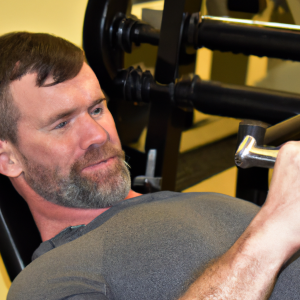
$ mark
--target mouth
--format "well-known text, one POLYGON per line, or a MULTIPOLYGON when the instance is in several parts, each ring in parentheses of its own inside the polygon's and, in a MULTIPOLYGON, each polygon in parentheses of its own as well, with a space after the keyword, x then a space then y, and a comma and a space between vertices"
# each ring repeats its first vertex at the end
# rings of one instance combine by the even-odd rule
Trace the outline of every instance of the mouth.
POLYGON ((96 163, 91 164, 86 167, 82 169, 82 172, 87 172, 96 170, 100 169, 105 168, 114 162, 117 157, 115 156, 108 158, 100 161, 96 163))

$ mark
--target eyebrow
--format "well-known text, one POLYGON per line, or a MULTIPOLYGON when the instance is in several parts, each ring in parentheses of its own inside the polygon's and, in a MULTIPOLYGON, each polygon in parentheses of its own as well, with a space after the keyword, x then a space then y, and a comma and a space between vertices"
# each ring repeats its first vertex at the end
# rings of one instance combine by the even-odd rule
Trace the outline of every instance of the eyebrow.
MULTIPOLYGON (((48 126, 54 123, 59 120, 67 117, 73 114, 77 109, 78 108, 74 108, 60 113, 51 117, 46 121, 44 122, 44 126, 48 126)), ((107 99, 104 97, 93 101, 91 105, 87 108, 90 109, 95 106, 99 104, 105 100, 107 99)))

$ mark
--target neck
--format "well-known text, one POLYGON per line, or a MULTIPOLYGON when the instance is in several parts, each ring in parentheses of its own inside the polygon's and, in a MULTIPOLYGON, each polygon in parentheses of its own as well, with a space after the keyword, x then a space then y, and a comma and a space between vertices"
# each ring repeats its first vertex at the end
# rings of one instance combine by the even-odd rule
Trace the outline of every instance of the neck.
POLYGON ((57 235, 61 231, 70 226, 82 225, 83 224, 85 225, 89 223, 98 216, 110 208, 90 209, 84 209, 63 207, 53 204, 43 203, 46 204, 44 207, 49 209, 47 213, 43 210, 42 211, 35 206, 29 204, 29 207, 39 231, 43 242, 50 239, 57 235))
MULTIPOLYGON (((41 235, 42 241, 45 241, 50 239, 57 235, 61 231, 70 226, 82 225, 82 224, 86 225, 98 216, 106 211, 110 208, 88 209, 72 208, 64 207, 51 203, 43 199, 43 207, 46 203, 46 209, 47 213, 45 213, 45 209, 42 210, 42 214, 36 206, 28 205, 31 211, 34 219, 41 235)), ((131 190, 130 191, 125 199, 136 197, 141 195, 131 190)))
MULTIPOLYGON (((38 195, 31 189, 26 189, 26 191, 19 186, 11 179, 13 184, 17 190, 26 201, 29 207, 39 231, 43 242, 50 239, 57 235, 61 231, 70 226, 82 225, 83 224, 85 225, 89 223, 98 216, 108 210, 110 208, 89 209, 73 208, 63 207, 53 203, 47 201, 43 198, 38 195)), ((141 195, 131 190, 130 191, 125 199, 136 197, 141 195)))

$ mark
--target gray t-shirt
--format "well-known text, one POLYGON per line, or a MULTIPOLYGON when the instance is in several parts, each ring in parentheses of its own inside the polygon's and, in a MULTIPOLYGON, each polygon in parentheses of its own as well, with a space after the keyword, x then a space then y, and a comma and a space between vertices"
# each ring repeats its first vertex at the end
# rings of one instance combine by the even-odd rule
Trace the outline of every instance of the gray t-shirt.
MULTIPOLYGON (((34 254, 32 263, 25 268, 13 283, 8 295, 8 300, 62 299, 139 300, 172 300, 178 298, 205 267, 208 262, 226 252, 243 232, 259 209, 257 206, 245 201, 214 193, 189 193, 159 192, 122 201, 99 216, 86 226, 69 227, 52 239, 41 244, 34 254)), ((285 295, 282 288, 275 290, 273 299, 300 299, 298 296, 293 298, 298 290, 298 278, 291 279, 296 282, 297 288, 285 295)), ((281 274, 284 279, 279 286, 290 280, 288 270, 295 262, 281 274)))

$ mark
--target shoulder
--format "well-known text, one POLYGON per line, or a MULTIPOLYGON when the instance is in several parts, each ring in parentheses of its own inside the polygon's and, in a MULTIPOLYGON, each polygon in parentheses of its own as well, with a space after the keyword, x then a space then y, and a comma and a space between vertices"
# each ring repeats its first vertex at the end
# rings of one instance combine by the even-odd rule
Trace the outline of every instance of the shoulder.
POLYGON ((260 207, 250 202, 225 195, 216 193, 199 193, 172 193, 166 200, 172 208, 176 209, 195 222, 205 224, 210 227, 224 228, 229 234, 231 232, 234 236, 243 232, 260 209, 260 207))
POLYGON ((165 222, 170 223, 173 219, 176 224, 180 222, 186 227, 200 227, 202 231, 206 228, 216 228, 223 229, 229 234, 235 237, 243 232, 260 209, 257 205, 246 201, 225 195, 216 193, 198 193, 159 192, 151 194, 152 199, 145 202, 141 201, 139 205, 133 206, 128 214, 132 217, 133 215, 137 218, 141 217, 144 223, 149 218, 149 222, 154 220, 158 224, 165 222), (163 220, 159 219, 163 214, 163 220))
POLYGON ((253 216, 259 211, 260 207, 250 202, 223 194, 207 192, 182 193, 172 192, 160 192, 153 194, 153 201, 160 201, 162 200, 168 202, 168 201, 173 203, 173 205, 186 205, 193 208, 198 211, 204 210, 209 211, 213 211, 214 213, 218 213, 231 212, 237 214, 248 214, 253 216))

